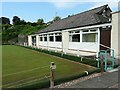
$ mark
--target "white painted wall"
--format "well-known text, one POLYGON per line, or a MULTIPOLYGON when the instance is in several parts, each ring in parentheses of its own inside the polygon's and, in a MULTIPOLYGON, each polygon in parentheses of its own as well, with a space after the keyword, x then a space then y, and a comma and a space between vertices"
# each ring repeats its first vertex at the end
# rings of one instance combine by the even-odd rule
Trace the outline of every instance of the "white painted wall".
POLYGON ((48 45, 50 47, 56 47, 54 48, 58 47, 56 48, 62 48, 62 42, 49 42, 48 45))
POLYGON ((120 53, 120 25, 119 27, 120 23, 120 12, 114 12, 116 13, 112 13, 112 25, 111 38, 111 49, 112 47, 115 51, 115 58, 119 58, 120 60, 120 55, 119 57, 120 53))
POLYGON ((39 48, 39 43, 40 39, 39 41, 39 35, 36 35, 36 47, 39 48))
POLYGON ((97 52, 98 50, 98 43, 94 43, 90 42, 92 43, 88 42, 81 42, 83 43, 77 42, 69 42, 69 49, 81 50, 88 51, 97 52))
POLYGON ((40 41, 39 44, 41 46, 48 46, 47 43, 47 42, 40 41))
POLYGON ((28 36, 28 46, 32 46, 32 37, 30 36, 28 36))
POLYGON ((69 45, 69 32, 67 31, 62 31, 62 46, 63 52, 67 53, 66 52, 68 51, 69 45))

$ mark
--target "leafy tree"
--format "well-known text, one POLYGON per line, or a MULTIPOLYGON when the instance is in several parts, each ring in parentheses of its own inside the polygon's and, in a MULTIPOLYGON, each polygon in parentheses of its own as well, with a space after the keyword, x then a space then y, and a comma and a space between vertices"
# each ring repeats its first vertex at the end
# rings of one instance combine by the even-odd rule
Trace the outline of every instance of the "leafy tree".
POLYGON ((68 15, 68 17, 71 17, 71 15, 68 15))
POLYGON ((38 23, 35 22, 31 23, 31 26, 37 26, 37 24, 38 23))
POLYGON ((18 37, 19 35, 23 35, 28 36, 26 35, 32 34, 40 30, 41 29, 42 29, 48 26, 49 25, 45 24, 43 19, 38 19, 38 21, 36 22, 27 22, 24 20, 19 20, 21 19, 17 16, 14 16, 12 22, 13 20, 13 25, 9 24, 11 25, 7 24, 3 24, 5 25, 0 24, 1 26, 0 27, 2 27, 1 31, 0 29, 0 33, 2 36, 2 41, 4 42, 1 42, 5 44, 9 43, 13 43, 13 44, 18 42, 18 37))
POLYGON ((14 16, 12 22, 13 20, 13 25, 19 25, 21 21, 19 17, 18 16, 14 16))
POLYGON ((20 23, 22 25, 23 25, 27 24, 25 20, 21 20, 20 23))
POLYGON ((0 23, 5 24, 10 24, 10 19, 6 17, 1 17, 0 19, 0 23))
POLYGON ((9 24, 3 24, 2 26, 2 30, 5 30, 9 28, 10 27, 12 26, 9 24))
POLYGON ((61 17, 59 16, 57 16, 53 18, 53 22, 60 20, 61 20, 61 17))
POLYGON ((38 25, 40 25, 44 24, 44 20, 42 19, 38 19, 37 22, 38 25))

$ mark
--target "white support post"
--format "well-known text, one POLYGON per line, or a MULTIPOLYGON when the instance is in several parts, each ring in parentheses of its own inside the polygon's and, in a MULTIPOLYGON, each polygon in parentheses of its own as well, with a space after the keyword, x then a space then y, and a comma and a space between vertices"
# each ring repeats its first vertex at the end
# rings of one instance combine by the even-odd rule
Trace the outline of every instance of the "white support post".
POLYGON ((32 46, 32 36, 28 36, 28 46, 32 46))
POLYGON ((54 39, 53 37, 55 43, 55 32, 53 35, 54 39))
POLYGON ((55 52, 57 52, 57 47, 55 47, 55 52))
POLYGON ((47 49, 49 52, 49 34, 47 34, 47 49))
MULTIPOLYGON (((98 53, 100 50, 100 29, 98 27, 97 32, 98 34, 97 39, 98 47, 96 55, 96 58, 98 57, 98 53)), ((95 59, 97 60, 99 59, 97 59, 95 59)))
POLYGON ((82 43, 82 31, 80 29, 80 43, 82 43))
POLYGON ((69 44, 69 32, 62 31, 62 50, 66 55, 67 50, 68 52, 69 44))
POLYGON ((78 58, 79 57, 79 53, 80 53, 78 48, 77 53, 78 58))
POLYGON ((39 35, 36 35, 36 46, 38 49, 39 45, 39 35))

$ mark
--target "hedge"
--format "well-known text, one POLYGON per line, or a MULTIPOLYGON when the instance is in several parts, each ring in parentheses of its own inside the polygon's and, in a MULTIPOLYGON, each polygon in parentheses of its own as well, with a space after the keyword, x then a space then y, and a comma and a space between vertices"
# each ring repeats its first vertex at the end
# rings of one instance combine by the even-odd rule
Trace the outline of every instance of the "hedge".
POLYGON ((89 59, 84 57, 81 62, 81 58, 79 57, 66 54, 65 54, 58 52, 51 51, 40 49, 35 48, 31 47, 24 47, 27 48, 38 51, 44 53, 56 56, 66 59, 67 59, 81 63, 86 64, 92 66, 97 67, 97 61, 92 59, 89 59))

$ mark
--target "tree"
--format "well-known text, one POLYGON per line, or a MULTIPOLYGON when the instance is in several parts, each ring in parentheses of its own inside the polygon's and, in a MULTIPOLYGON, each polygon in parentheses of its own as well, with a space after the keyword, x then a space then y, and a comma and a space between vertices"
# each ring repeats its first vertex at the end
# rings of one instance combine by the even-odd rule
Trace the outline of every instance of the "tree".
POLYGON ((6 17, 1 17, 0 19, 0 23, 5 24, 10 24, 10 19, 6 17))
POLYGON ((38 19, 37 22, 38 25, 40 25, 44 24, 44 20, 42 19, 38 19))
POLYGON ((13 20, 13 25, 19 25, 21 21, 19 17, 18 16, 14 16, 12 22, 13 20))
POLYGON ((22 25, 26 25, 27 24, 25 20, 21 20, 20 23, 22 25))
POLYGON ((61 17, 57 16, 53 18, 53 22, 60 20, 61 20, 61 17))
POLYGON ((68 17, 71 17, 71 15, 68 15, 68 17))

